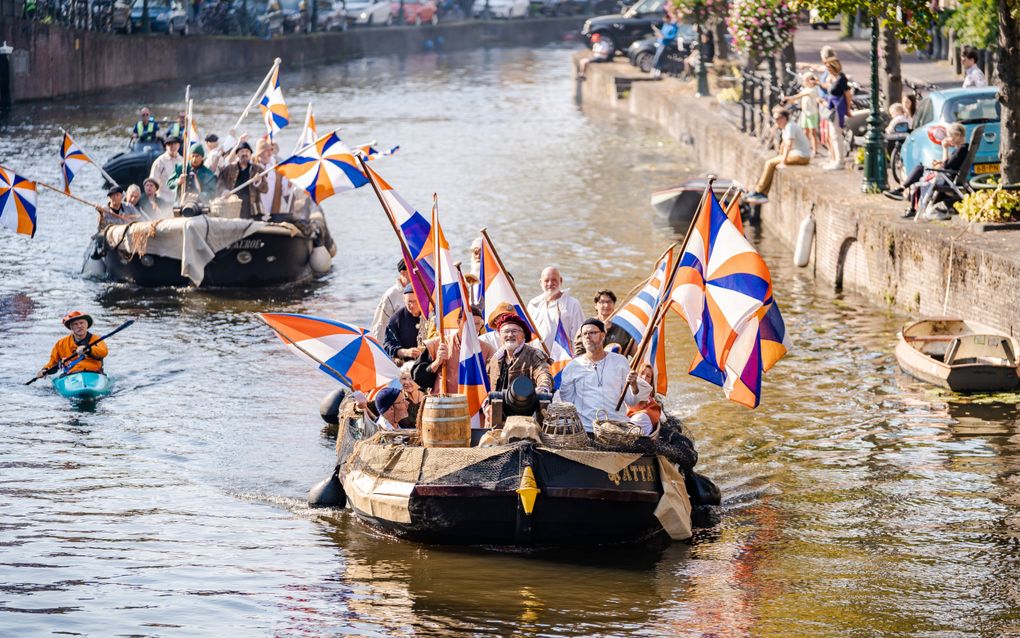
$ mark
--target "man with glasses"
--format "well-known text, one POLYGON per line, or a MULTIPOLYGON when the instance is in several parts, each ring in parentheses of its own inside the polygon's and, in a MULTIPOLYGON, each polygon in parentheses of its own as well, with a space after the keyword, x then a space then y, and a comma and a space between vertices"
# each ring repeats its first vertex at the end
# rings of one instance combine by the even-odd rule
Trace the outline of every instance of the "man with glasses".
POLYGON ((580 333, 585 350, 584 354, 576 357, 563 369, 560 386, 555 399, 571 403, 575 406, 586 430, 592 431, 595 418, 605 418, 616 421, 628 421, 626 410, 616 408, 622 394, 626 406, 636 406, 640 401, 638 394, 637 373, 631 369, 627 358, 622 355, 604 350, 604 342, 606 334, 604 322, 591 318, 583 322, 580 333))
POLYGON ((490 390, 495 391, 503 391, 518 377, 525 376, 532 380, 538 393, 548 393, 552 391, 553 380, 549 370, 550 360, 545 352, 526 344, 533 338, 526 322, 514 313, 506 313, 496 319, 495 324, 501 343, 500 350, 489 359, 487 368, 490 380, 490 390))
MULTIPOLYGON (((615 293, 608 289, 602 289, 596 292, 593 300, 596 313, 595 318, 603 322, 606 329, 606 334, 604 345, 606 350, 629 356, 633 354, 635 343, 626 330, 613 323, 611 318, 614 313, 617 300, 615 293)), ((579 330, 574 339, 574 354, 579 355, 585 352, 583 341, 579 330)))

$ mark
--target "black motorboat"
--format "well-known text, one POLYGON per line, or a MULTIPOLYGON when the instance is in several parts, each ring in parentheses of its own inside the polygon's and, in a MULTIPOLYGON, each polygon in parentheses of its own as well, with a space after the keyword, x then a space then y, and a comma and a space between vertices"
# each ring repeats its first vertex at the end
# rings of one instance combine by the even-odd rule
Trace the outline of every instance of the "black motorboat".
MULTIPOLYGON (((708 178, 702 177, 697 177, 685 181, 678 185, 653 192, 651 196, 651 203, 656 212, 670 224, 685 227, 690 223, 697 211, 697 207, 707 186, 708 178)), ((726 179, 716 179, 713 183, 713 190, 717 198, 721 198, 733 185, 737 188, 732 180, 726 179)), ((747 218, 749 211, 747 204, 741 204, 742 218, 747 218)))
POLYGON ((126 152, 119 153, 106 162, 103 168, 107 175, 121 185, 140 184, 149 176, 153 161, 164 152, 161 140, 143 142, 133 141, 126 152))

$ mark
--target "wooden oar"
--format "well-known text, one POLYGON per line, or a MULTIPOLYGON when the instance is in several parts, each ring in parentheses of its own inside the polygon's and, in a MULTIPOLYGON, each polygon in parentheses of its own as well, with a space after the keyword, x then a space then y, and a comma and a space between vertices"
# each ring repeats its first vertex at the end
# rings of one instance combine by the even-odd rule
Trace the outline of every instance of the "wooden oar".
MULTIPOLYGON (((88 349, 95 345, 112 336, 133 324, 136 321, 132 319, 125 322, 115 329, 91 343, 86 348, 88 349)), ((81 354, 64 367, 69 370, 79 363, 87 355, 81 354)), ((59 362, 44 371, 44 376, 52 374, 58 370, 61 366, 63 362, 59 362)), ((24 385, 29 385, 33 383, 41 377, 37 376, 26 382, 24 385)))

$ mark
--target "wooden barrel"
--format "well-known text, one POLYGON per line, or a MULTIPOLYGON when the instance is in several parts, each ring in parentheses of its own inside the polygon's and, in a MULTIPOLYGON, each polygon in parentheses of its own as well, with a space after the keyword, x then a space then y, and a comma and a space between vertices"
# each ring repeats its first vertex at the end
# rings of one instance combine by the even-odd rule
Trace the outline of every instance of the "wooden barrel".
POLYGON ((421 432, 423 447, 430 448, 471 447, 471 427, 466 395, 453 394, 455 395, 431 395, 426 397, 422 407, 421 432))

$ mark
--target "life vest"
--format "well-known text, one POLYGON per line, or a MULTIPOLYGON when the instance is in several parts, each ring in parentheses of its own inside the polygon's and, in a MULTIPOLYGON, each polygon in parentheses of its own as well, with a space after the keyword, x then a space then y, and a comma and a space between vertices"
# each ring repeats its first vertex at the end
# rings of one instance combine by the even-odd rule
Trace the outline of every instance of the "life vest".
POLYGON ((155 138, 155 121, 151 118, 147 121, 138 120, 135 125, 133 130, 139 139, 143 141, 151 140, 155 138))
POLYGON ((168 137, 184 137, 182 136, 184 128, 180 123, 176 122, 169 127, 168 132, 168 137))

